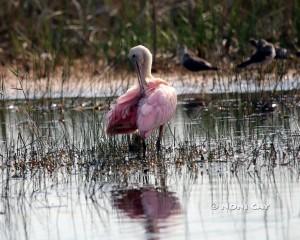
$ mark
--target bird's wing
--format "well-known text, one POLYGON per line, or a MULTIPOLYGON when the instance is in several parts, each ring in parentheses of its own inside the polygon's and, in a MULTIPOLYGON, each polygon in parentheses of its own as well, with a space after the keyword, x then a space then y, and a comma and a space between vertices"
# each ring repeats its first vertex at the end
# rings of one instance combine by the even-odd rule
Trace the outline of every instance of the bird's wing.
POLYGON ((242 68, 246 67, 251 64, 258 63, 262 63, 268 60, 272 60, 276 55, 276 53, 273 45, 269 43, 265 43, 260 41, 252 40, 252 45, 256 47, 257 49, 253 55, 245 61, 237 66, 238 68, 242 68))
POLYGON ((263 53, 268 57, 273 57, 271 56, 275 57, 276 53, 276 51, 273 45, 274 44, 269 44, 261 48, 262 53, 263 53))
POLYGON ((266 56, 263 52, 259 51, 256 51, 252 56, 245 61, 243 62, 236 67, 241 68, 243 68, 248 66, 249 65, 256 63, 260 63, 266 60, 266 56))
POLYGON ((266 53, 263 51, 257 51, 250 57, 249 61, 250 59, 251 63, 257 63, 265 61, 267 57, 266 58, 266 53))
POLYGON ((129 89, 126 93, 120 96, 107 114, 106 117, 106 132, 109 134, 129 133, 135 131, 137 127, 136 124, 136 119, 137 113, 138 103, 141 97, 140 92, 139 86, 134 86, 129 89))
POLYGON ((210 63, 203 59, 197 57, 193 57, 188 59, 184 62, 184 66, 185 66, 192 70, 193 69, 197 70, 202 69, 209 69, 213 66, 210 63))
POLYGON ((116 104, 121 104, 127 102, 129 102, 136 98, 140 95, 140 87, 138 85, 134 85, 136 86, 133 86, 127 90, 127 92, 122 95, 118 98, 116 102, 118 103, 116 104))
POLYGON ((177 97, 176 92, 174 88, 164 84, 161 84, 156 88, 147 96, 141 99, 139 104, 137 116, 137 126, 139 130, 141 136, 145 138, 149 136, 153 130, 166 123, 170 120, 175 112, 177 103, 177 97))
POLYGON ((212 67, 211 66, 213 65, 204 59, 199 57, 194 56, 193 59, 193 60, 198 62, 204 65, 212 67))

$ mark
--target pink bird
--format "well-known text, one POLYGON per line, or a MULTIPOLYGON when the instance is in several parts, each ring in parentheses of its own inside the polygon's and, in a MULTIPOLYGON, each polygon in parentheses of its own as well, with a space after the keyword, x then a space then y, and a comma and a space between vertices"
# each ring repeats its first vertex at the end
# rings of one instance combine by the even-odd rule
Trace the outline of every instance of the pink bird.
MULTIPOLYGON (((136 70, 139 84, 129 88, 127 92, 119 97, 111 108, 106 117, 107 125, 106 131, 108 135, 119 134, 125 134, 132 133, 138 130, 140 136, 145 140, 155 129, 159 128, 159 135, 156 144, 158 152, 160 149, 161 140, 163 133, 163 127, 173 116, 175 114, 177 102, 177 97, 175 89, 169 85, 166 81, 158 78, 154 78, 151 74, 152 60, 152 54, 147 48, 139 44, 138 46, 131 48, 128 57, 132 62, 136 70)), ((144 154, 145 152, 145 143, 144 145, 144 154)))
POLYGON ((129 217, 133 219, 143 219, 146 232, 149 234, 159 234, 161 229, 164 229, 169 225, 165 223, 168 221, 175 220, 173 217, 181 213, 181 206, 178 198, 174 194, 173 192, 170 192, 165 189, 161 190, 157 190, 155 187, 150 186, 137 189, 129 189, 117 191, 112 194, 113 199, 113 203, 116 208, 123 211, 129 217))

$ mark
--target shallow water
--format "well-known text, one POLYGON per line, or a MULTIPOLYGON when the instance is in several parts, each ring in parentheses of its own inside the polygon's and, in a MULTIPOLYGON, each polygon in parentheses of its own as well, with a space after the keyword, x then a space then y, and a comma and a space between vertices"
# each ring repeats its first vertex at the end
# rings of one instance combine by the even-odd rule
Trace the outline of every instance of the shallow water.
MULTIPOLYGON (((40 79, 35 76, 23 76, 18 78, 10 73, 4 80, 4 85, 1 94, 1 99, 23 99, 60 98, 75 98, 79 97, 94 98, 118 96, 124 93, 129 87, 137 83, 136 74, 103 74, 91 76, 83 72, 78 75, 70 76, 66 79, 60 76, 52 76, 40 79)), ((285 91, 299 90, 300 86, 299 82, 300 76, 298 70, 291 70, 287 72, 285 68, 279 63, 280 70, 276 73, 262 74, 256 71, 242 71, 238 73, 222 74, 187 74, 177 73, 165 74, 155 74, 154 77, 162 78, 175 88, 178 95, 189 94, 210 94, 233 93, 245 93, 285 91)))
POLYGON ((67 109, 63 111, 52 104, 53 110, 49 111, 41 107, 26 112, 23 107, 12 103, 9 107, 1 111, 1 180, 0 231, 1 239, 161 239, 299 239, 300 209, 299 165, 300 149, 299 109, 274 103, 271 110, 243 108, 237 100, 216 100, 203 105, 200 101, 188 99, 179 104, 176 116, 167 128, 163 143, 164 149, 158 157, 154 147, 155 137, 149 138, 147 155, 145 159, 138 153, 128 151, 127 137, 106 138, 103 131, 103 112, 80 109, 67 109))

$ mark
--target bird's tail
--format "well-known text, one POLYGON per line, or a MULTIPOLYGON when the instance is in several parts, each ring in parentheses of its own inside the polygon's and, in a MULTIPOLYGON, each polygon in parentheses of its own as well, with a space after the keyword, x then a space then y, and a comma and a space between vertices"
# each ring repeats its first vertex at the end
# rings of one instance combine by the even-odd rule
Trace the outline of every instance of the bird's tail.
POLYGON ((217 67, 213 66, 209 68, 211 69, 210 70, 214 71, 218 71, 220 69, 217 67))
POLYGON ((238 67, 236 68, 240 68, 238 69, 243 68, 244 68, 253 63, 251 62, 253 61, 248 60, 244 62, 236 66, 238 67))

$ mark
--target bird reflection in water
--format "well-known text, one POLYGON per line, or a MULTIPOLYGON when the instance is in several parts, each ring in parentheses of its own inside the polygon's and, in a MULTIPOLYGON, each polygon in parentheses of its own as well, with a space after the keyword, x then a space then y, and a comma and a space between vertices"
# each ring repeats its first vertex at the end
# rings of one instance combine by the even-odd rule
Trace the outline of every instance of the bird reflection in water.
POLYGON ((172 216, 176 215, 180 213, 180 204, 178 199, 173 192, 159 190, 153 187, 146 187, 138 189, 131 189, 115 191, 112 195, 113 197, 113 202, 116 208, 126 213, 126 215, 133 219, 144 219, 144 225, 147 235, 147 239, 158 239, 158 234, 163 226, 161 224, 172 216))

